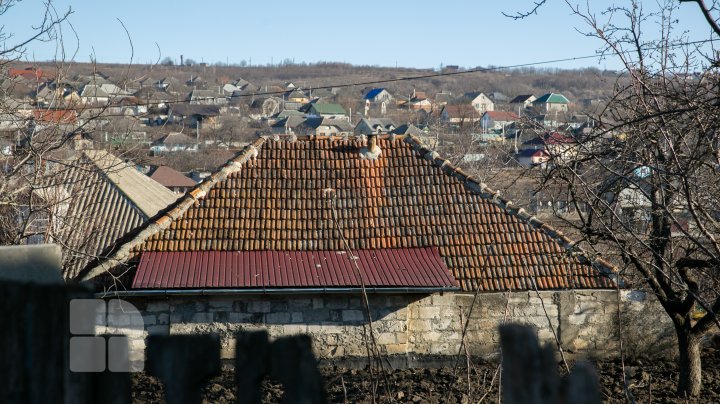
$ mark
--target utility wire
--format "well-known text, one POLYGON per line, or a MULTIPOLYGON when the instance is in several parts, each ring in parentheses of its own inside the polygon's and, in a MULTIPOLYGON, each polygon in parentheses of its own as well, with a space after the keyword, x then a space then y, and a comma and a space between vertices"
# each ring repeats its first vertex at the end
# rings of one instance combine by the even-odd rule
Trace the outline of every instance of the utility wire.
MULTIPOLYGON (((537 66, 557 63, 600 58, 607 56, 604 52, 600 52, 592 55, 588 55, 555 59, 509 65, 486 67, 458 71, 433 73, 387 79, 328 85, 313 87, 313 90, 324 89, 342 88, 390 83, 395 82, 418 80, 441 77, 478 73, 537 66)), ((658 46, 654 46, 646 47, 645 50, 652 50, 664 48, 675 48, 684 46, 705 44, 711 42, 716 42, 719 40, 713 39, 702 40, 683 42, 658 46)), ((255 92, 243 94, 233 94, 224 98, 232 99, 241 98, 280 95, 286 94, 288 91, 284 90, 282 91, 277 91, 255 92)), ((187 99, 185 100, 178 100, 163 102, 167 105, 188 103, 192 101, 187 99)), ((199 101, 217 98, 220 97, 201 97, 194 101, 199 101)), ((87 107, 82 110, 100 109, 104 109, 108 107, 87 107)), ((151 103, 139 103, 138 106, 143 105, 147 106, 151 103)))

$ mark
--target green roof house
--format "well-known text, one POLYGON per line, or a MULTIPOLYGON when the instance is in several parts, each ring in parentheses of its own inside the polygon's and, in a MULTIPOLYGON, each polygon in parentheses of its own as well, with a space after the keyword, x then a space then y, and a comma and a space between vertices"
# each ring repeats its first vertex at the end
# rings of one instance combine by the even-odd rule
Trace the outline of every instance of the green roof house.
POLYGON ((568 110, 569 101, 566 97, 561 94, 551 93, 547 93, 533 101, 533 105, 540 108, 546 112, 563 112, 568 110))
POLYGON ((308 111, 308 115, 313 115, 313 116, 329 118, 339 118, 346 117, 347 113, 342 106, 338 104, 322 103, 315 103, 310 106, 308 111))

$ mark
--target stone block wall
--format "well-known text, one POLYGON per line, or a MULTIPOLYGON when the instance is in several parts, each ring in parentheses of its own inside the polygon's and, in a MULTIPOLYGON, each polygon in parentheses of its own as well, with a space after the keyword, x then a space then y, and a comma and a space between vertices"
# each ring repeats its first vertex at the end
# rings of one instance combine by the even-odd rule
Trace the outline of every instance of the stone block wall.
MULTIPOLYGON (((471 355, 490 357, 498 355, 498 324, 511 321, 531 324, 537 329, 540 340, 555 345, 556 334, 568 355, 607 357, 617 355, 618 336, 622 335, 629 354, 644 355, 663 354, 662 349, 673 348, 674 335, 670 321, 654 299, 641 292, 624 290, 621 295, 622 327, 618 327, 616 291, 574 291, 523 292, 478 294, 452 293, 428 295, 369 295, 369 302, 376 342, 383 354, 413 356, 454 356, 461 347, 464 319, 471 318, 464 337, 471 355)), ((234 358, 234 334, 240 330, 266 329, 272 337, 304 333, 312 337, 317 357, 328 360, 366 356, 365 334, 368 324, 360 295, 294 295, 277 296, 209 297, 129 300, 143 313, 146 333, 219 333, 223 339, 223 358, 234 358)))

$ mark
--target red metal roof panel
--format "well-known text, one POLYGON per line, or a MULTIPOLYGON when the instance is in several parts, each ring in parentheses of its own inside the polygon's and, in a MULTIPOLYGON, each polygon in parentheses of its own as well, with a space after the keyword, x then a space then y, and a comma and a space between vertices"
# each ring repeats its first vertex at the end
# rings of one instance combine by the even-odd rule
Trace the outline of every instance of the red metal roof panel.
POLYGON ((350 257, 345 251, 234 251, 176 252, 143 252, 132 287, 136 289, 231 288, 314 288, 359 287, 361 283, 354 262, 359 266, 366 287, 459 287, 458 283, 443 261, 437 248, 433 247, 363 250, 353 252, 357 258, 350 257))

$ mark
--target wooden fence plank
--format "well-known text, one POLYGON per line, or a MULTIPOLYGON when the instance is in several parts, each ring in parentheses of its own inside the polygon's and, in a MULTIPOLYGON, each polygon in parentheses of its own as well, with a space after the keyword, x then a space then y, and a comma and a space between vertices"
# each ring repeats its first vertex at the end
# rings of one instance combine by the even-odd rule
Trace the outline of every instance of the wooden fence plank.
POLYGON ((268 372, 269 351, 270 347, 267 331, 246 332, 240 332, 236 334, 236 340, 235 377, 237 402, 243 404, 259 404, 262 400, 262 380, 268 372))
POLYGON ((270 356, 271 376, 281 382, 284 387, 283 403, 302 403, 307 404, 326 403, 326 398, 323 379, 317 367, 317 362, 312 350, 312 345, 310 337, 305 334, 279 338, 273 342, 270 356))
POLYGON ((216 335, 202 334, 204 335, 152 335, 148 337, 145 369, 149 374, 157 377, 164 383, 167 402, 173 404, 192 404, 202 402, 202 389, 209 379, 220 374, 220 338, 216 335))
POLYGON ((589 364, 577 364, 562 384, 558 371, 558 363, 554 355, 554 350, 549 344, 541 348, 535 331, 531 326, 515 324, 500 325, 500 341, 502 357, 502 395, 504 403, 511 404, 540 403, 538 404, 562 402, 572 404, 599 403, 599 386, 596 373, 589 364))

